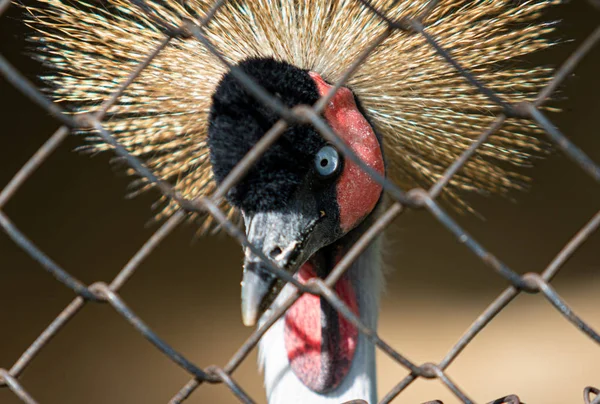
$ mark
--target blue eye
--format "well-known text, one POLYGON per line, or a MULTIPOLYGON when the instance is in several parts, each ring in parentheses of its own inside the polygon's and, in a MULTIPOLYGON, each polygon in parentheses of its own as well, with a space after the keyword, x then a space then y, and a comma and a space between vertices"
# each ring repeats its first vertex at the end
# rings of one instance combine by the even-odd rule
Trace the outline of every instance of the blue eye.
POLYGON ((331 176, 337 173, 341 164, 340 157, 337 151, 333 147, 329 146, 325 146, 319 150, 315 157, 315 167, 318 174, 322 177, 326 178, 331 176))

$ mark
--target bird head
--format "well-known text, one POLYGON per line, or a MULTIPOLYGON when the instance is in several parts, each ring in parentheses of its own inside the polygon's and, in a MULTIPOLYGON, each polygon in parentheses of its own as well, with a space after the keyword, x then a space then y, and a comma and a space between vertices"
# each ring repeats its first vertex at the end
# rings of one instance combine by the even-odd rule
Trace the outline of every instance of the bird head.
MULTIPOLYGON (((370 214, 380 199, 382 187, 352 161, 346 159, 333 145, 327 143, 311 125, 296 124, 289 127, 278 140, 253 166, 242 180, 227 193, 227 200, 243 214, 248 241, 261 250, 264 255, 289 272, 296 273, 303 264, 356 227, 370 214)), ((213 96, 209 120, 208 138, 212 168, 216 180, 219 184, 240 160, 280 118, 273 110, 254 99, 237 80, 229 73, 224 75, 213 96)), ((332 87, 318 74, 270 59, 250 59, 237 64, 241 69, 289 108, 302 104, 312 105, 332 87)), ((340 88, 325 109, 323 116, 330 127, 367 165, 383 174, 384 166, 382 149, 378 138, 353 94, 348 88, 340 88)), ((253 325, 274 300, 282 285, 259 258, 248 250, 245 255, 242 289, 242 317, 246 325, 253 325)), ((317 270, 319 276, 325 276, 330 268, 317 270)))

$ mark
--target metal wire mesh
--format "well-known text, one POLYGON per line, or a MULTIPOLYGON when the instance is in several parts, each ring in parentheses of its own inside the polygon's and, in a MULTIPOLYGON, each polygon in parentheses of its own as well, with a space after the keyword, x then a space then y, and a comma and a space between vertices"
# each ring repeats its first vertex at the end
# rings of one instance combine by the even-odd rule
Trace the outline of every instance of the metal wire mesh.
MULTIPOLYGON (((324 298, 387 355, 411 372, 381 399, 382 403, 390 402, 418 378, 438 379, 465 404, 474 402, 445 372, 468 344, 520 293, 541 294, 567 320, 599 344, 600 335, 573 312, 549 282, 584 241, 600 226, 600 211, 592 217, 541 272, 520 275, 483 247, 446 213, 436 199, 450 180, 485 141, 501 128, 507 117, 529 118, 543 129, 551 141, 596 181, 600 184, 600 167, 566 137, 539 108, 590 50, 600 42, 600 24, 555 73, 553 78, 534 101, 513 105, 480 82, 475 75, 462 68, 426 30, 420 22, 424 15, 412 19, 392 20, 365 0, 357 0, 387 23, 388 29, 380 36, 348 67, 341 80, 313 106, 303 105, 288 109, 238 68, 228 66, 237 79, 258 99, 276 111, 282 117, 246 155, 210 197, 191 200, 183 198, 167 183, 160 180, 135 157, 127 152, 103 126, 103 117, 125 90, 165 47, 176 37, 195 37, 226 65, 227 61, 206 37, 202 29, 227 0, 218 0, 202 21, 185 21, 181 27, 169 26, 157 21, 164 29, 165 37, 93 115, 70 116, 50 101, 0 54, 0 71, 4 77, 63 124, 30 159, 0 193, 0 225, 8 236, 60 282, 75 292, 77 296, 38 337, 9 370, 0 368, 0 387, 6 387, 25 403, 37 403, 19 380, 19 376, 49 341, 86 303, 108 303, 147 339, 192 377, 172 398, 171 403, 180 403, 190 396, 201 383, 224 383, 241 402, 252 403, 252 399, 231 376, 265 333, 303 293, 318 295, 324 298), (501 107, 503 111, 495 120, 429 190, 418 188, 404 191, 363 163, 321 118, 321 113, 333 95, 381 42, 398 29, 422 36, 431 47, 486 97, 501 107), (394 202, 362 236, 325 279, 316 278, 303 285, 270 261, 248 242, 243 232, 226 218, 218 206, 224 196, 285 130, 290 123, 310 123, 327 140, 379 182, 394 202), (270 270, 279 277, 297 286, 297 292, 258 329, 253 333, 224 366, 199 367, 167 344, 132 311, 118 294, 120 288, 148 255, 190 212, 210 214, 232 237, 264 260, 270 270), (440 362, 417 364, 409 360, 379 337, 376 331, 365 326, 337 295, 332 287, 367 246, 406 208, 427 210, 472 252, 510 284, 474 322, 440 362), (74 129, 93 128, 139 174, 155 185, 164 195, 178 203, 181 208, 156 231, 110 283, 101 282, 85 285, 67 272, 44 253, 18 229, 1 209, 14 195, 19 188, 74 129)), ((584 392, 585 404, 600 404, 600 390, 589 386, 584 392)), ((496 399, 493 403, 520 403, 518 396, 512 395, 496 399)), ((10 5, 10 0, 0 0, 0 16, 10 5)), ((144 2, 139 0, 133 2, 144 11, 144 2)), ((598 0, 588 0, 593 7, 600 7, 598 0)), ((430 11, 438 1, 432 0, 426 12, 430 11)))

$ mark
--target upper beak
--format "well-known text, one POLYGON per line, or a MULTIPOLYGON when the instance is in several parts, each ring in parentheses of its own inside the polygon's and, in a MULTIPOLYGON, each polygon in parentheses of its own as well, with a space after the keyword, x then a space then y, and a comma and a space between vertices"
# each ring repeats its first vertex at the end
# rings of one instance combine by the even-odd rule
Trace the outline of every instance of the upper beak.
MULTIPOLYGON (((259 212, 252 215, 244 215, 246 226, 247 239, 277 266, 292 273, 305 261, 310 257, 309 253, 313 250, 310 245, 312 231, 319 218, 315 216, 303 214, 299 212, 290 213, 286 212, 259 212)), ((279 282, 275 275, 267 269, 267 265, 246 248, 241 296, 242 300, 241 306, 243 323, 248 326, 253 326, 273 301, 283 286, 283 282, 279 282)))
POLYGON ((242 318, 244 325, 249 326, 255 325, 258 319, 264 310, 263 307, 263 301, 275 284, 275 276, 262 269, 258 263, 244 265, 244 270, 242 284, 242 302, 241 306, 242 312, 242 318))

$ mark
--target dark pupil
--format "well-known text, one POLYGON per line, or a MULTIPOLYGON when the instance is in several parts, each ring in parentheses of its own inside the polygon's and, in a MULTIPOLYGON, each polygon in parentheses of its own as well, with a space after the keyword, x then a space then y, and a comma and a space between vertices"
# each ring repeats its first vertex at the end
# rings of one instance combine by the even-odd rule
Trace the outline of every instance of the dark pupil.
POLYGON ((326 159, 322 159, 320 163, 321 167, 326 167, 328 164, 328 160, 326 159))

